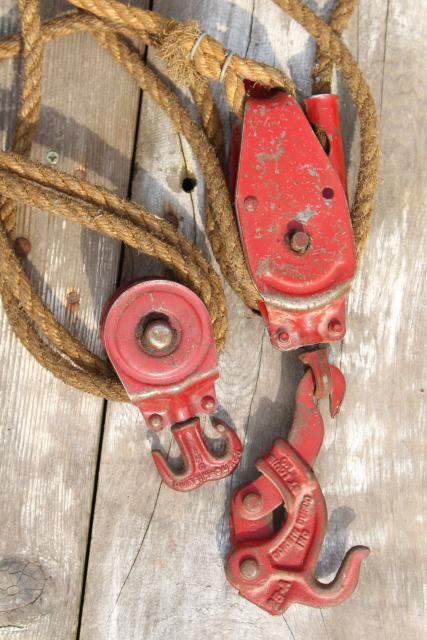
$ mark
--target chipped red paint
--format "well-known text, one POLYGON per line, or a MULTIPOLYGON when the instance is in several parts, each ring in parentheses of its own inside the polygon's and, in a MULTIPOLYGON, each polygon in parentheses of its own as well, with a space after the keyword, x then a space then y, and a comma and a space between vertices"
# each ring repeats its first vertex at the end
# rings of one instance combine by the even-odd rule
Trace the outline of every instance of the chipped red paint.
MULTIPOLYGON (((341 339, 345 332, 345 297, 355 272, 356 265, 353 235, 346 196, 340 176, 320 144, 307 118, 294 98, 280 92, 264 97, 250 96, 247 101, 241 140, 235 203, 244 248, 249 269, 262 298, 260 309, 268 325, 273 345, 280 349, 292 349, 300 346, 341 339), (277 336, 286 332, 290 337, 286 344, 277 336), (247 208, 247 203, 256 201, 256 207, 247 208)), ((308 104, 312 118, 328 129, 323 107, 318 109, 319 117, 313 103, 308 104)), ((331 146, 334 150, 334 162, 341 162, 334 139, 338 136, 339 128, 335 128, 331 146)), ((339 116, 337 103, 334 99, 331 103, 331 123, 339 116)), ((230 185, 233 185, 233 167, 230 171, 230 185)))
POLYGON ((341 131, 339 108, 339 100, 338 96, 331 94, 319 94, 310 97, 304 101, 307 118, 312 125, 319 126, 327 136, 329 145, 328 156, 329 160, 337 173, 339 177, 345 192, 347 192, 345 159, 341 131))
POLYGON ((335 579, 329 586, 318 582, 315 577, 315 571, 327 524, 327 515, 325 501, 318 482, 311 468, 323 441, 323 420, 315 402, 315 397, 330 397, 330 412, 334 416, 341 402, 345 389, 344 379, 340 370, 328 363, 326 349, 304 354, 300 357, 309 367, 298 387, 296 398, 296 410, 288 441, 277 439, 268 453, 255 463, 261 475, 258 479, 236 490, 232 498, 230 513, 231 542, 234 546, 227 560, 226 571, 228 580, 245 598, 274 615, 282 614, 294 602, 318 607, 335 605, 350 597, 357 585, 361 562, 370 553, 366 547, 355 547, 348 552, 335 579), (273 511, 282 505, 286 510, 285 522, 278 529, 274 528, 273 511))
POLYGON ((199 297, 183 285, 167 280, 154 279, 136 283, 122 291, 109 308, 104 321, 103 329, 105 349, 132 402, 139 407, 148 425, 151 414, 159 415, 162 420, 161 429, 191 418, 200 411, 207 412, 201 403, 207 395, 215 400, 210 412, 216 409, 216 396, 214 382, 218 377, 217 358, 211 322, 208 311, 199 297), (179 338, 176 348, 171 352, 159 358, 141 348, 138 333, 141 319, 157 316, 165 317, 179 338))
POLYGON ((178 491, 189 491, 195 489, 208 481, 221 479, 231 474, 239 462, 242 454, 242 446, 240 440, 232 429, 224 423, 219 421, 213 421, 213 425, 220 435, 224 437, 226 443, 224 453, 220 456, 215 456, 208 451, 204 442, 199 419, 195 418, 184 423, 176 425, 172 428, 172 434, 178 445, 182 455, 184 463, 183 469, 177 472, 171 471, 167 461, 160 451, 153 451, 152 455, 157 468, 165 483, 171 488, 178 491))
POLYGON ((141 411, 150 430, 157 431, 173 425, 172 434, 177 441, 184 458, 184 472, 179 474, 172 472, 160 452, 153 452, 154 461, 165 482, 174 489, 181 491, 193 489, 208 481, 220 478, 232 472, 239 462, 242 446, 232 429, 223 423, 216 427, 226 439, 226 452, 218 458, 210 453, 202 437, 199 420, 192 418, 198 413, 212 413, 218 408, 214 382, 218 378, 217 357, 211 321, 206 307, 197 295, 183 285, 163 279, 150 279, 132 283, 119 289, 106 304, 101 317, 101 339, 111 362, 132 401, 141 411))

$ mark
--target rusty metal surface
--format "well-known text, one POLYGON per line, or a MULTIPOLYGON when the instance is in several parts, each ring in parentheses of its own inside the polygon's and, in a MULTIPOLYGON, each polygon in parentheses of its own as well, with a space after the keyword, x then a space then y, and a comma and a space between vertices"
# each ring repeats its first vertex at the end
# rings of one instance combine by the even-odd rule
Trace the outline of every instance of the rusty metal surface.
POLYGON ((320 127, 322 131, 326 134, 328 146, 327 153, 329 160, 340 178, 341 183, 345 192, 347 192, 345 159, 342 139, 339 110, 339 99, 337 95, 331 94, 319 94, 310 97, 304 100, 304 104, 307 118, 311 124, 320 127))
POLYGON ((224 423, 219 421, 213 421, 214 428, 226 441, 225 451, 220 457, 214 456, 207 448, 203 438, 199 419, 195 418, 187 422, 176 425, 172 428, 172 434, 177 442, 181 452, 184 464, 183 469, 177 472, 172 471, 161 451, 153 451, 152 456, 158 470, 164 481, 170 488, 180 491, 190 491, 200 486, 208 481, 221 479, 229 475, 235 468, 239 462, 242 454, 242 446, 240 440, 232 429, 224 423))
POLYGON ((214 383, 218 377, 217 358, 210 317, 202 301, 189 289, 175 282, 157 279, 135 283, 121 292, 109 307, 103 325, 104 344, 107 354, 131 399, 140 408, 148 427, 156 431, 191 418, 199 412, 206 412, 206 398, 212 399, 209 414, 216 410, 216 397, 214 383), (177 338, 173 352, 155 354, 141 344, 140 334, 142 323, 162 319, 164 323, 166 319, 177 338), (151 418, 154 414, 161 418, 159 426, 153 429, 151 418))

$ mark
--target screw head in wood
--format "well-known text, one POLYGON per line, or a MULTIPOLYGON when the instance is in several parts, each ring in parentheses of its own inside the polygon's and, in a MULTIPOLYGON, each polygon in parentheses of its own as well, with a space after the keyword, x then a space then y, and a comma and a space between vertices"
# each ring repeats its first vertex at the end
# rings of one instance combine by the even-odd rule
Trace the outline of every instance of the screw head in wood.
POLYGON ((51 165, 55 165, 58 163, 59 159, 59 155, 56 151, 52 150, 51 150, 47 152, 46 157, 47 162, 51 165))
POLYGON ((24 258, 30 253, 31 249, 31 244, 29 240, 27 238, 23 237, 18 237, 14 242, 14 248, 15 252, 20 258, 24 258))

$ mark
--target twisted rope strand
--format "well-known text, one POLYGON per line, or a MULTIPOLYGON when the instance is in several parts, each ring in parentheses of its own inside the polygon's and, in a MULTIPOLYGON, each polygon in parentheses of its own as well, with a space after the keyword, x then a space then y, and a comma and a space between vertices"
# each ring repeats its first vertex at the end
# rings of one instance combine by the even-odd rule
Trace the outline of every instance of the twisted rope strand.
MULTIPOLYGON (((34 290, 12 247, 17 201, 59 215, 123 242, 137 250, 161 261, 202 298, 210 312, 218 348, 224 345, 227 326, 226 306, 220 279, 199 250, 170 225, 134 203, 125 201, 108 190, 26 159, 29 152, 40 108, 42 57, 43 45, 53 39, 80 32, 90 32, 109 53, 160 106, 192 147, 206 181, 206 227, 213 251, 224 276, 247 305, 256 309, 259 296, 248 272, 220 161, 224 138, 219 116, 207 81, 219 79, 227 54, 226 48, 209 35, 204 36, 190 61, 191 51, 201 32, 196 22, 182 22, 112 0, 70 0, 80 11, 63 14, 41 25, 38 0, 18 0, 22 32, 0 39, 0 61, 21 54, 23 63, 21 105, 12 147, 16 153, 0 152, 0 190, 6 197, 0 207, 0 293, 13 330, 37 360, 57 377, 76 388, 113 400, 128 401, 126 392, 108 364, 87 349, 59 323, 34 290), (172 79, 189 87, 201 121, 201 129, 172 90, 143 62, 137 49, 127 39, 138 38, 156 50, 172 79)), ((314 91, 329 89, 333 63, 340 69, 357 109, 361 126, 361 158, 352 218, 359 256, 367 236, 377 175, 379 154, 375 106, 362 74, 340 37, 356 5, 356 0, 338 0, 328 26, 300 0, 274 0, 316 39, 317 51, 314 79, 314 91)), ((295 86, 287 75, 266 65, 232 54, 224 74, 224 91, 231 111, 241 118, 246 98, 244 80, 282 89, 295 96, 295 86)))
MULTIPOLYGON (((331 91, 331 82, 333 66, 333 59, 330 50, 317 46, 316 57, 313 69, 313 86, 312 90, 313 94, 328 93, 331 91)), ((357 5, 358 0, 343 0, 336 4, 330 16, 329 26, 338 37, 344 32, 357 5)))

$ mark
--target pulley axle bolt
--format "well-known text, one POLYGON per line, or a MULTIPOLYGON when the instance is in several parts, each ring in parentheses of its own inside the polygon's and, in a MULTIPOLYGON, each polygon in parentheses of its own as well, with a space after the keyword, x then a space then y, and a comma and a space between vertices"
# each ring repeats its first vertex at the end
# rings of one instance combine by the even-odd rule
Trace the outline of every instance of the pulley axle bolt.
POLYGON ((337 319, 333 319, 329 322, 328 327, 328 332, 333 336, 340 336, 343 330, 343 326, 341 322, 337 319))
POLYGON ((245 209, 250 212, 253 212, 256 208, 258 204, 258 201, 256 197, 252 196, 247 196, 244 200, 243 204, 245 209))
POLYGON ((309 247, 311 238, 310 239, 310 235, 303 231, 296 231, 290 238, 290 246, 293 251, 300 254, 305 253, 309 247))
POLYGON ((251 513, 255 513, 259 512, 262 506, 263 501, 262 496, 254 492, 250 492, 243 497, 242 502, 243 505, 246 510, 251 513))
POLYGON ((207 395, 202 398, 201 403, 202 409, 208 413, 212 412, 215 410, 216 406, 216 402, 214 398, 211 396, 207 395))
POLYGON ((247 579, 252 579, 256 578, 259 572, 259 565, 255 559, 245 559, 240 563, 239 568, 241 575, 247 579))
POLYGON ((140 343, 144 350, 151 355, 158 356, 167 355, 174 351, 176 344, 176 332, 166 319, 154 319, 143 325, 142 335, 140 338, 140 343))
POLYGON ((161 415, 157 414, 152 414, 148 419, 148 425, 151 430, 157 431, 162 429, 163 423, 163 419, 161 415))

